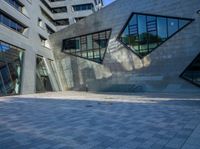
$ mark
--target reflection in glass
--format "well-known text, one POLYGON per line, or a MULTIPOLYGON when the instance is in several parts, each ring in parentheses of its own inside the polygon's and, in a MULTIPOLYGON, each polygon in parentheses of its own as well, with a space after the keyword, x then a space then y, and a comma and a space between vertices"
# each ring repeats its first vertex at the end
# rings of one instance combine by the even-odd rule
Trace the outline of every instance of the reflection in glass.
POLYGON ((186 26, 192 21, 191 19, 187 19, 173 18, 161 16, 156 16, 140 14, 133 14, 123 31, 121 33, 119 37, 120 41, 124 44, 129 48, 141 58, 147 55, 172 36, 181 29, 186 26))
POLYGON ((191 65, 189 65, 189 67, 183 72, 182 77, 199 86, 200 86, 200 54, 199 54, 196 59, 195 59, 191 65))
POLYGON ((39 56, 37 56, 36 61, 36 92, 40 92, 53 91, 51 83, 49 77, 48 72, 46 66, 46 65, 43 58, 39 56))
POLYGON ((157 20, 158 36, 160 37, 161 41, 165 41, 167 38, 168 37, 167 32, 167 19, 163 17, 158 17, 157 20))
POLYGON ((0 96, 7 95, 12 95, 19 94, 20 92, 21 83, 22 69, 23 58, 24 52, 23 50, 16 47, 0 41, 0 92, 1 90, 0 96))
POLYGON ((102 63, 107 46, 109 38, 110 38, 111 30, 110 30, 101 31, 101 32, 85 35, 83 35, 79 37, 69 39, 65 39, 63 42, 63 52, 77 56, 91 60, 98 63, 102 63))
POLYGON ((48 61, 50 65, 51 69, 53 73, 52 75, 54 78, 57 84, 59 91, 61 90, 61 89, 58 76, 55 65, 54 61, 49 59, 49 61, 48 61))
POLYGON ((178 19, 168 19, 168 32, 169 36, 170 36, 175 33, 178 29, 178 19))

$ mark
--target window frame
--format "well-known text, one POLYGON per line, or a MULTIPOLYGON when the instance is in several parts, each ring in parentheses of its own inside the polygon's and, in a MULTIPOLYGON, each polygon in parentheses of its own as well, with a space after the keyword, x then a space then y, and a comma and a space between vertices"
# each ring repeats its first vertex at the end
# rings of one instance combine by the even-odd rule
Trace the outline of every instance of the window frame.
MULTIPOLYGON (((78 35, 73 37, 67 38, 62 41, 62 47, 61 52, 62 52, 69 55, 80 58, 94 62, 99 64, 103 64, 104 58, 106 54, 108 47, 110 38, 112 34, 112 28, 107 28, 109 29, 105 29, 94 32, 87 33, 87 34, 78 35), (87 42, 87 36, 90 35, 97 34, 103 32, 108 32, 106 31, 110 31, 110 36, 109 34, 107 45, 106 43, 105 51, 103 55, 102 60, 98 62, 92 59, 89 59, 75 54, 68 52, 65 51, 67 50, 64 50, 64 47, 65 43, 63 43, 67 40, 69 40, 77 38, 85 37, 87 42)), ((94 57, 94 52, 92 51, 94 51, 97 49, 93 50, 93 49, 89 50, 88 49, 85 51, 91 51, 93 52, 93 59, 94 57)), ((92 37, 93 39, 93 36, 92 37)), ((87 48, 87 45, 86 46, 87 48)), ((88 56, 88 53, 87 54, 88 56)))
MULTIPOLYGON (((117 41, 121 43, 124 47, 132 52, 141 59, 142 59, 147 56, 151 54, 152 52, 158 48, 163 44, 170 39, 177 33, 184 29, 184 28, 190 24, 194 21, 196 20, 192 18, 187 18, 179 17, 164 15, 160 15, 148 13, 132 12, 130 16, 128 18, 124 25, 120 31, 116 39, 117 39, 117 41), (178 19, 182 20, 181 19, 190 21, 190 22, 183 26, 167 38, 166 39, 166 40, 158 45, 154 48, 149 53, 144 56, 142 56, 138 53, 136 52, 125 44, 121 39, 121 36, 131 20, 134 15, 142 15, 156 17, 156 24, 157 22, 157 18, 159 17, 174 19, 178 19)), ((167 23, 169 22, 167 21, 166 21, 167 23)), ((137 24, 138 26, 138 23, 137 24)), ((167 33, 168 35, 168 32, 167 33)))
MULTIPOLYGON (((2 40, 0 40, 0 46, 2 46, 1 43, 5 44, 9 46, 9 48, 13 47, 17 49, 18 51, 22 51, 23 53, 22 57, 21 66, 22 67, 21 70, 21 74, 19 78, 20 79, 19 92, 13 95, 20 95, 22 92, 23 81, 24 71, 25 55, 26 50, 20 47, 4 41, 2 40)), ((4 96, 14 96, 11 94, 7 94, 4 96)), ((8 65, 8 62, 6 61, 3 62, 7 64, 5 65, 8 65)), ((10 70, 9 68, 9 72, 10 74, 10 70)), ((1 50, 0 52, 1 54, 1 50)))

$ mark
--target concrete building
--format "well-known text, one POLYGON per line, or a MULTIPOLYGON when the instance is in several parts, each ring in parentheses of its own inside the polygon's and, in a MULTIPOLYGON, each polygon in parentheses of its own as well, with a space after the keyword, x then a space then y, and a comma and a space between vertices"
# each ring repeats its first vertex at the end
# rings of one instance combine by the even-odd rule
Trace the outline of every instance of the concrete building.
POLYGON ((56 91, 61 90, 60 80, 54 63, 54 56, 49 41, 49 35, 71 24, 76 22, 89 15, 101 8, 102 4, 102 1, 90 0, 1 0, 0 3, 0 96, 6 95, 23 94, 47 91, 56 91))
POLYGON ((79 22, 61 30, 51 35, 50 40, 56 61, 56 67, 59 73, 62 84, 62 90, 66 90, 70 89, 75 90, 131 92, 199 92, 200 80, 200 27, 199 0, 194 0, 190 1, 186 0, 139 0, 117 0, 117 1, 84 19, 79 22))

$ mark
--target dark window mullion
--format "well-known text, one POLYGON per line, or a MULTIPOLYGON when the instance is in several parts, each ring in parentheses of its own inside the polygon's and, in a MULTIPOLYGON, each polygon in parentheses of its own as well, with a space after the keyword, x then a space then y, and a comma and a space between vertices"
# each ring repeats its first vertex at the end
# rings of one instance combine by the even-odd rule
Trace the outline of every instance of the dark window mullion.
POLYGON ((168 22, 168 18, 166 18, 167 30, 167 38, 169 38, 169 29, 168 22))
POLYGON ((136 17, 136 20, 137 32, 138 44, 137 42, 138 46, 137 44, 138 48, 138 52, 140 53, 140 43, 139 45, 140 41, 139 30, 139 26, 138 21, 139 23, 138 19, 138 15, 136 14, 135 13, 136 17))

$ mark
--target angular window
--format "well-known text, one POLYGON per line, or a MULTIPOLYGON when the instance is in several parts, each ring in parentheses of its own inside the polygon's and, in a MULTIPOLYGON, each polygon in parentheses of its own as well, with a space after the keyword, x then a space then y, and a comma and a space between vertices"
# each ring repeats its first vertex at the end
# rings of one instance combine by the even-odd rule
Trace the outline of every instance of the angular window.
POLYGON ((109 28, 108 30, 102 31, 96 33, 92 33, 87 35, 83 35, 79 37, 69 38, 71 39, 65 39, 63 42, 63 47, 62 51, 68 54, 69 54, 83 58, 99 63, 102 63, 104 58, 105 53, 107 48, 108 42, 111 34, 111 30, 109 28))
POLYGON ((24 50, 20 49, 16 47, 1 41, 0 42, 0 96, 8 95, 12 95, 19 94, 20 92, 21 84, 22 72, 23 58, 24 54, 24 50))
POLYGON ((179 18, 162 16, 151 15, 145 14, 133 13, 123 29, 118 38, 118 40, 128 48, 131 50, 141 58, 142 58, 147 55, 163 43, 168 39, 174 35, 193 21, 192 19, 183 18, 179 18))
POLYGON ((200 53, 195 59, 186 69, 181 75, 181 77, 200 87, 200 53))
POLYGON ((50 81, 49 76, 46 65, 44 61, 43 57, 37 56, 36 61, 36 92, 40 92, 53 91, 52 86, 50 81))

